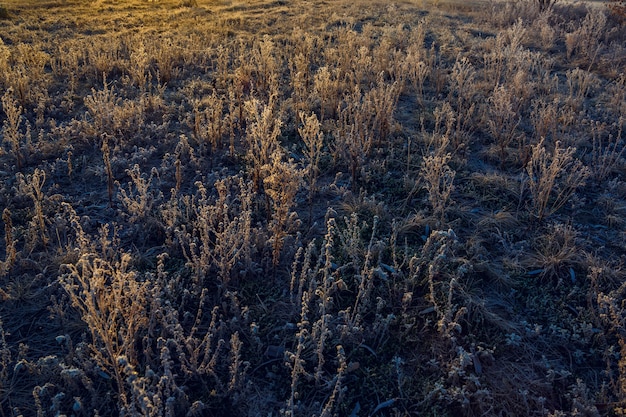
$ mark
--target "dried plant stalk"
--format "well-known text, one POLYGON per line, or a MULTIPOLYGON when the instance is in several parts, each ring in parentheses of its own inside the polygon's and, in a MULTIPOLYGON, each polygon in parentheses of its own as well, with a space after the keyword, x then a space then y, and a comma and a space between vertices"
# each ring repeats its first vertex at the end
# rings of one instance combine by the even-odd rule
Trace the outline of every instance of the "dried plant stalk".
POLYGON ((4 93, 1 100, 3 110, 7 117, 4 123, 2 131, 4 137, 4 141, 9 143, 16 162, 17 169, 19 172, 22 168, 23 161, 21 151, 23 138, 23 134, 19 130, 22 118, 23 108, 17 104, 17 102, 13 97, 13 91, 10 89, 4 93))
POLYGON ((597 126, 592 126, 592 149, 591 153, 592 167, 592 176, 597 181, 602 181, 606 180, 622 160, 626 147, 622 135, 622 131, 624 124, 624 118, 620 118, 617 135, 616 136, 610 135, 607 140, 603 140, 597 126))
POLYGON ((128 184, 128 191, 118 184, 119 192, 118 198, 127 211, 130 216, 130 221, 134 223, 146 218, 151 213, 153 208, 157 206, 162 197, 162 192, 153 189, 152 184, 153 179, 158 176, 158 172, 155 167, 151 171, 149 177, 142 173, 138 165, 136 163, 132 169, 127 169, 126 173, 130 176, 131 180, 128 184))
POLYGON ((516 117, 517 115, 514 109, 514 97, 510 89, 503 86, 497 86, 488 100, 489 106, 487 112, 487 125, 499 148, 501 167, 505 165, 507 154, 506 150, 515 137, 515 131, 521 120, 521 117, 516 117))
POLYGON ((425 186, 428 192, 428 198, 433 210, 433 215, 441 221, 444 219, 446 209, 449 204, 451 194, 454 189, 454 185, 455 171, 451 169, 448 163, 452 157, 450 153, 444 154, 440 152, 439 153, 427 156, 423 160, 421 170, 421 175, 425 182, 425 186))
POLYGON ((101 151, 102 153, 104 166, 107 178, 107 192, 109 203, 109 207, 113 207, 113 201, 114 181, 111 163, 110 156, 110 149, 108 143, 108 135, 104 134, 103 133, 101 151))
POLYGON ((582 186, 589 175, 589 169, 579 160, 574 157, 576 149, 571 147, 562 148, 560 142, 556 142, 554 150, 551 155, 547 152, 543 139, 537 144, 532 146, 531 159, 526 168, 528 176, 526 180, 532 197, 532 208, 534 216, 539 220, 551 215, 567 203, 569 199, 578 187, 582 186))
POLYGON ((19 190, 32 199, 34 204, 33 227, 38 234, 40 239, 44 246, 46 246, 48 242, 48 238, 46 228, 46 218, 43 211, 43 201, 44 199, 43 186, 46 180, 46 174, 43 170, 36 168, 33 174, 25 175, 18 173, 17 177, 19 190))
POLYGON ((114 379, 119 396, 118 403, 120 410, 126 410, 130 405, 131 397, 125 373, 126 365, 137 367, 139 353, 136 347, 147 324, 147 312, 148 282, 141 282, 130 266, 131 256, 123 252, 118 259, 106 260, 93 253, 82 254, 77 264, 65 265, 65 272, 60 276, 60 281, 67 292, 74 307, 80 312, 82 320, 86 323, 91 334, 91 355, 100 368, 114 379))
POLYGON ((248 159, 251 163, 252 177, 252 182, 254 186, 254 190, 258 191, 263 181, 263 167, 271 163, 274 153, 280 151, 281 147, 278 138, 281 133, 282 121, 274 116, 271 103, 267 105, 262 105, 258 100, 254 99, 245 103, 246 110, 251 120, 246 136, 246 142, 248 146, 247 155, 248 159))
POLYGON ((302 177, 301 173, 292 162, 282 162, 280 153, 274 153, 272 164, 266 167, 267 173, 264 179, 264 186, 266 195, 271 199, 272 217, 269 228, 272 235, 273 261, 274 266, 278 265, 285 237, 294 226, 296 221, 297 215, 295 212, 291 212, 291 208, 296 204, 295 198, 297 193, 300 188, 302 177))
POLYGON ((4 208, 2 215, 2 219, 4 223, 5 227, 5 260, 2 264, 0 268, 0 276, 7 274, 8 272, 14 264, 17 256, 16 243, 13 237, 13 227, 11 217, 11 213, 8 208, 4 208))
POLYGON ((299 116, 304 126, 298 128, 298 131, 306 147, 305 154, 307 165, 305 169, 308 181, 309 191, 309 221, 311 221, 312 214, 313 198, 317 190, 317 180, 319 173, 319 163, 322 153, 324 135, 321 129, 321 125, 317 117, 314 113, 307 117, 304 112, 300 112, 299 116))

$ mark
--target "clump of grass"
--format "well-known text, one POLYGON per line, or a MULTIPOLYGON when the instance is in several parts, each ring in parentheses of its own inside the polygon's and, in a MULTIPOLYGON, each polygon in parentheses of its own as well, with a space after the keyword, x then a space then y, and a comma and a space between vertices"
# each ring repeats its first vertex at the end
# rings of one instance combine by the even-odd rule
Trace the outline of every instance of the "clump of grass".
POLYGON ((534 253, 528 258, 523 263, 529 270, 531 276, 536 275, 544 279, 561 284, 568 279, 572 282, 576 282, 576 273, 575 271, 582 260, 582 256, 577 246, 577 237, 578 233, 571 226, 562 224, 555 224, 548 229, 547 233, 539 237, 536 241, 536 248, 534 253))

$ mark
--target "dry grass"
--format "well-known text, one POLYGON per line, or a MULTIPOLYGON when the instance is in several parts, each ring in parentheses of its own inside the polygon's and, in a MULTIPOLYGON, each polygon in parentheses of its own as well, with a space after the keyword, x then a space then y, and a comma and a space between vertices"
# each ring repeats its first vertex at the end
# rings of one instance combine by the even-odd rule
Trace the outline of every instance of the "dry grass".
POLYGON ((298 0, 131 0, 7 0, 0 5, 0 197, 4 244, 0 249, 0 416, 96 415, 157 416, 236 415, 262 416, 467 415, 624 415, 626 394, 624 275, 626 192, 624 147, 626 30, 615 9, 541 1, 402 0, 398 2, 298 0))

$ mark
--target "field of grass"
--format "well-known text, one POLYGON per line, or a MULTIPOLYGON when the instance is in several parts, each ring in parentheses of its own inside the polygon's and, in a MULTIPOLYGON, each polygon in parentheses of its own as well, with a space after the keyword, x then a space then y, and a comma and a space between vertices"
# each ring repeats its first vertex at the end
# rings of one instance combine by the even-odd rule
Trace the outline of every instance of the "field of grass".
POLYGON ((626 209, 626 24, 604 5, 493 0, 401 0, 397 2, 357 0, 5 0, 0 3, 0 243, 0 416, 626 416, 626 209))

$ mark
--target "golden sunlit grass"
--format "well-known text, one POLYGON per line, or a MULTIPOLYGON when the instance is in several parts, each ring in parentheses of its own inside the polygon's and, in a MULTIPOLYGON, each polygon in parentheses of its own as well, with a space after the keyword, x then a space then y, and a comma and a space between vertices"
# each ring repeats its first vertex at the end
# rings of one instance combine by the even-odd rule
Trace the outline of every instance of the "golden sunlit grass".
POLYGON ((614 8, 546 1, 455 0, 345 1, 315 0, 6 0, 0 3, 0 200, 2 219, 0 255, 0 416, 189 416, 212 415, 283 416, 503 416, 624 415, 626 396, 624 273, 626 190, 624 150, 626 29, 614 8))

